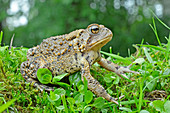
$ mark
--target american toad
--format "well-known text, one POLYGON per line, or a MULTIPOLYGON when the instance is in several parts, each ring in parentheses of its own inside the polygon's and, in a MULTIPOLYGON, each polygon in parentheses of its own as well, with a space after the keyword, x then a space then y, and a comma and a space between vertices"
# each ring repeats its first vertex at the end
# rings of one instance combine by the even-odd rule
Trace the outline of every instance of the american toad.
POLYGON ((35 47, 29 49, 27 53, 27 61, 23 62, 21 65, 21 73, 25 79, 29 82, 34 82, 35 86, 42 90, 44 87, 46 91, 47 90, 51 90, 53 89, 49 87, 44 84, 41 84, 37 82, 37 78, 36 73, 39 68, 46 68, 50 70, 54 76, 61 75, 59 74, 69 73, 69 74, 73 73, 77 71, 81 71, 81 76, 83 82, 84 78, 86 78, 88 82, 88 88, 98 96, 105 98, 107 100, 115 103, 117 104, 119 103, 113 99, 106 91, 100 84, 100 83, 91 76, 90 71, 90 67, 96 62, 106 69, 116 73, 118 75, 122 75, 127 78, 125 74, 123 73, 126 72, 137 73, 137 72, 129 70, 129 68, 127 67, 122 67, 115 64, 101 57, 100 51, 102 46, 103 46, 112 39, 113 34, 110 30, 102 25, 95 24, 91 24, 85 29, 80 29, 64 35, 51 37, 43 40, 43 42, 39 45, 35 47))

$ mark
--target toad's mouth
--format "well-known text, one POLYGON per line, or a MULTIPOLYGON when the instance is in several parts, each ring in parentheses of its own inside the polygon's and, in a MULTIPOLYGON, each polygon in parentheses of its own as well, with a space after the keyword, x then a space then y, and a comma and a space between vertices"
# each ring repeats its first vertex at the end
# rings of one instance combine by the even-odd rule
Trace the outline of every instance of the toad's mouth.
POLYGON ((103 39, 98 40, 93 43, 89 44, 90 45, 86 48, 88 49, 100 49, 102 47, 112 39, 112 34, 108 36, 103 39))

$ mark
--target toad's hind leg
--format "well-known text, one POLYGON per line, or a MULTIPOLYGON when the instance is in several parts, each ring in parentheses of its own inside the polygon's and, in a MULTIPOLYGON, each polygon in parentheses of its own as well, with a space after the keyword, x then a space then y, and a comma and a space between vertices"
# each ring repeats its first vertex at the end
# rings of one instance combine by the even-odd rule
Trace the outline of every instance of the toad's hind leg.
POLYGON ((81 73, 82 81, 84 81, 84 76, 88 82, 88 89, 89 89, 98 96, 105 98, 107 100, 115 103, 118 104, 117 100, 116 102, 114 98, 110 96, 102 86, 101 84, 100 86, 100 83, 92 77, 90 73, 90 69, 88 61, 85 60, 87 59, 82 59, 81 62, 82 60, 81 65, 81 73))
POLYGON ((45 90, 46 91, 54 91, 54 87, 45 85, 40 83, 39 81, 32 78, 28 78, 27 81, 27 82, 32 83, 30 84, 37 88, 41 91, 45 90))
POLYGON ((37 75, 36 74, 38 69, 38 65, 35 65, 35 63, 31 63, 31 64, 27 61, 26 61, 21 64, 21 68, 20 69, 21 73, 26 81, 30 83, 35 87, 42 91, 43 91, 43 89, 47 91, 50 91, 55 89, 51 86, 48 86, 40 83, 37 78, 37 75))
POLYGON ((24 78, 24 79, 28 80, 26 79, 30 77, 32 78, 36 78, 36 72, 35 74, 36 70, 35 65, 31 64, 27 61, 26 61, 22 63, 20 69, 20 71, 22 75, 24 78))

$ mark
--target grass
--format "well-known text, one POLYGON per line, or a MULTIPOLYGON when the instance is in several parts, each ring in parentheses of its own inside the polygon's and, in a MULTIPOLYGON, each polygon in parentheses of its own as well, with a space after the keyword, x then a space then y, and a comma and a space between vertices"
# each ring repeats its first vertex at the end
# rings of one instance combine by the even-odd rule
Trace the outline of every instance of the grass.
MULTIPOLYGON (((159 112, 164 113, 170 111, 170 93, 170 37, 165 37, 167 40, 167 44, 162 44, 160 40, 157 32, 156 25, 153 18, 153 25, 150 25, 155 35, 159 45, 160 46, 148 45, 143 44, 144 39, 141 44, 133 45, 136 49, 136 53, 134 55, 130 55, 127 59, 114 54, 112 54, 112 50, 110 50, 110 53, 102 52, 101 53, 106 55, 109 57, 107 59, 118 64, 123 65, 129 65, 133 61, 134 61, 133 65, 130 69, 140 72, 140 75, 136 75, 129 73, 126 75, 131 79, 129 80, 120 78, 115 74, 106 70, 98 65, 99 64, 94 64, 91 69, 91 73, 105 88, 109 94, 116 98, 124 95, 123 99, 118 100, 123 107, 119 107, 113 103, 107 101, 100 97, 96 97, 92 92, 87 89, 87 80, 83 85, 81 78, 80 71, 74 74, 64 78, 68 80, 67 84, 57 81, 64 76, 56 78, 58 86, 55 90, 48 93, 44 91, 42 92, 32 86, 32 84, 26 83, 22 76, 20 72, 20 64, 26 60, 26 54, 27 48, 20 47, 16 48, 7 46, 0 47, 0 108, 0 112, 6 111, 7 112, 43 112, 76 113, 80 112, 84 113, 91 112, 100 112, 105 113, 116 112, 127 113, 125 112, 142 113, 155 113, 159 112)), ((160 20, 159 21, 168 29, 170 28, 160 20)), ((1 32, 0 43, 2 38, 3 33, 1 32)))

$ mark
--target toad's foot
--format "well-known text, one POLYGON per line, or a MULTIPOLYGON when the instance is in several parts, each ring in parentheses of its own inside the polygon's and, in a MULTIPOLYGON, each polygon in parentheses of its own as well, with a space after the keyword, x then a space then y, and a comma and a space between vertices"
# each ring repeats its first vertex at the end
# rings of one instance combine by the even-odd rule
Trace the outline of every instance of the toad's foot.
POLYGON ((116 64, 114 64, 114 63, 103 58, 101 58, 99 62, 98 60, 99 65, 100 65, 106 69, 110 71, 114 72, 121 77, 121 75, 124 75, 122 76, 128 79, 130 79, 126 76, 127 75, 123 73, 130 73, 139 74, 139 72, 136 72, 129 69, 132 65, 126 66, 125 67, 119 66, 116 64))

